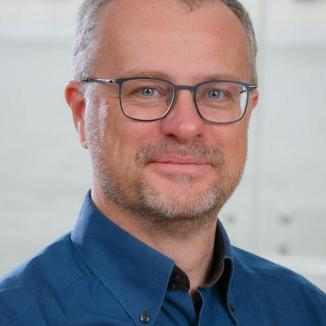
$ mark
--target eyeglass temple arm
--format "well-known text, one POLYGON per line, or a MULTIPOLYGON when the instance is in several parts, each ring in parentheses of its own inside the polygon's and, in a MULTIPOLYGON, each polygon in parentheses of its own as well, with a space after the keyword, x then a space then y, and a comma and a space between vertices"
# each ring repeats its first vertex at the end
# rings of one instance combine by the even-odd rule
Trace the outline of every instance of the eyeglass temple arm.
POLYGON ((81 82, 86 83, 96 82, 97 83, 110 84, 117 83, 117 80, 113 79, 97 79, 89 77, 85 77, 81 79, 81 82))
POLYGON ((250 84, 252 85, 248 85, 248 87, 249 91, 250 91, 254 90, 258 88, 258 86, 254 84, 250 84))

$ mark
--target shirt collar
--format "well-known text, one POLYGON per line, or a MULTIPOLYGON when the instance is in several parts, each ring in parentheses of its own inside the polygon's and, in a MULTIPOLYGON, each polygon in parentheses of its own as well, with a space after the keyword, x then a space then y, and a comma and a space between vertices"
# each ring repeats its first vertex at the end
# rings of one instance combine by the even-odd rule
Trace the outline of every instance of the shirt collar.
MULTIPOLYGON (((220 221, 216 230, 215 244, 214 245, 213 260, 209 274, 207 279, 205 283, 200 288, 208 288, 214 286, 220 279, 225 270, 225 259, 229 254, 230 246, 229 241, 223 226, 220 221)), ((186 274, 179 268, 175 265, 172 272, 168 286, 168 290, 173 290, 188 291, 190 288, 190 283, 188 278, 186 274)))
POLYGON ((132 236, 114 224, 97 209, 91 200, 90 193, 88 193, 82 207, 76 226, 71 235, 73 243, 84 261, 99 280, 108 288, 134 320, 136 324, 139 324, 139 316, 144 311, 149 312, 152 318, 156 318, 162 303, 169 280, 170 273, 174 266, 174 262, 132 236))
MULTIPOLYGON (((175 275, 176 267, 173 261, 134 237, 113 223, 97 209, 92 200, 89 192, 85 199, 71 237, 77 251, 83 260, 94 274, 109 290, 119 301, 136 324, 139 324, 139 317, 143 311, 149 312, 154 321, 160 310, 166 291, 171 283, 170 279, 175 275)), ((221 273, 229 275, 220 279, 225 283, 223 287, 224 297, 228 303, 229 297, 229 284, 232 277, 232 259, 230 243, 222 224, 218 221, 217 244, 223 246, 223 269, 221 273), (227 260, 231 264, 224 265, 227 260)), ((216 278, 213 283, 217 282, 221 275, 216 278)))
POLYGON ((224 266, 223 271, 221 275, 218 283, 218 287, 221 292, 222 298, 227 308, 229 313, 235 322, 237 322, 237 319, 235 315, 235 310, 233 294, 232 289, 232 283, 234 271, 234 261, 232 251, 232 247, 229 239, 225 229, 223 225, 219 219, 218 221, 217 227, 218 231, 217 235, 218 234, 222 240, 224 247, 224 260, 223 258, 224 266))

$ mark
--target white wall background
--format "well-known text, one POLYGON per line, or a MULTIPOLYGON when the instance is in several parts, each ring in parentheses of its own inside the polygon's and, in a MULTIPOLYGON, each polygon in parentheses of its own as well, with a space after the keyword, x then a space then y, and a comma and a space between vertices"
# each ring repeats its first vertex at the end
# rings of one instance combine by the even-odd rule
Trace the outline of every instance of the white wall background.
MULTIPOLYGON (((259 44, 259 72, 262 100, 254 115, 250 131, 250 144, 247 170, 240 187, 220 215, 228 230, 234 244, 281 262, 304 274, 326 291, 326 145, 326 0, 243 0, 255 23, 259 44)), ((0 0, 0 145, 0 275, 36 252, 44 246, 72 228, 84 196, 90 184, 90 166, 87 152, 80 148, 63 95, 64 83, 70 79, 71 46, 75 13, 81 0, 0 0)))

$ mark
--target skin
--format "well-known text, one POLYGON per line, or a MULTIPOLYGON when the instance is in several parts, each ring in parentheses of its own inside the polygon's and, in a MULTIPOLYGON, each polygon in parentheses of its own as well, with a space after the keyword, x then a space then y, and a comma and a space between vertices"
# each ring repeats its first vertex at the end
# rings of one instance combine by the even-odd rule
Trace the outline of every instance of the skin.
MULTIPOLYGON (((90 150, 93 166, 92 198, 97 207, 115 223, 142 241, 174 260, 178 266, 186 272, 190 280, 192 295, 205 280, 212 260, 217 214, 219 210, 231 194, 239 181, 245 164, 247 148, 247 131, 251 113, 258 100, 258 92, 252 92, 246 116, 239 122, 228 125, 211 124, 202 120, 196 111, 191 92, 183 90, 178 93, 175 105, 170 113, 160 121, 148 122, 134 121, 125 117, 120 110, 116 86, 91 85, 85 95, 77 82, 72 81, 67 85, 65 93, 82 146, 90 150), (140 209, 146 199, 154 208, 164 202, 175 212, 173 216, 155 215, 153 211, 140 209), (203 208, 200 215, 193 212, 199 207, 203 208), (111 192, 106 189, 112 184, 116 185, 111 192), (119 199, 112 197, 112 191, 118 194, 119 199)), ((248 44, 244 29, 233 12, 221 3, 212 2, 192 11, 186 6, 173 0, 137 0, 137 7, 134 0, 112 1, 106 8, 101 18, 97 51, 91 69, 92 76, 98 78, 113 78, 150 75, 167 79, 174 83, 191 85, 214 78, 225 78, 247 82, 251 82, 250 58, 248 44)))

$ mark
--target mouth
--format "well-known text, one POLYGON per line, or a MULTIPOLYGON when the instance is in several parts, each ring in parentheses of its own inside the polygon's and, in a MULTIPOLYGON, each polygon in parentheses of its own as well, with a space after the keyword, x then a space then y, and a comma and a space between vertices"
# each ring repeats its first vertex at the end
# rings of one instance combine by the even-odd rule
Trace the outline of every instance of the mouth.
POLYGON ((188 174, 190 175, 202 173, 206 171, 211 168, 212 168, 212 164, 206 160, 199 159, 195 157, 166 156, 161 156, 163 157, 156 158, 148 162, 148 165, 161 172, 172 174, 188 174))

